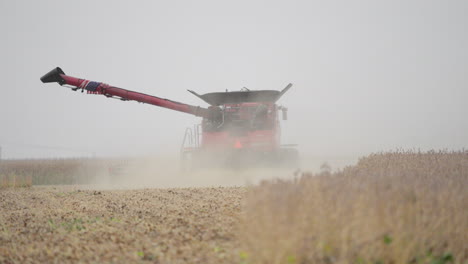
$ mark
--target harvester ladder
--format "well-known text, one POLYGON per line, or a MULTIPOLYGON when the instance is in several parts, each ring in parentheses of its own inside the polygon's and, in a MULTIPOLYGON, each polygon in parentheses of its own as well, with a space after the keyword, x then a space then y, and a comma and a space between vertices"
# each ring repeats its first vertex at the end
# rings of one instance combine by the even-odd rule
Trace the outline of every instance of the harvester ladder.
POLYGON ((196 124, 193 128, 187 127, 185 131, 180 151, 182 155, 185 152, 196 149, 200 147, 200 130, 201 126, 200 124, 196 124))

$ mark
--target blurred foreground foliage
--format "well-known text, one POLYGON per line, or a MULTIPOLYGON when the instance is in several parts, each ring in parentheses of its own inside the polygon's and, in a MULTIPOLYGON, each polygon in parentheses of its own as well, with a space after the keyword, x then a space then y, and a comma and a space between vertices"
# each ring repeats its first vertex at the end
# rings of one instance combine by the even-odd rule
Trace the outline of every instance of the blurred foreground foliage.
POLYGON ((333 173, 326 171, 317 174, 305 173, 293 180, 266 181, 257 186, 251 187, 246 199, 240 236, 249 257, 249 263, 370 263, 374 264, 395 263, 428 263, 432 264, 453 263, 467 263, 468 257, 468 151, 450 152, 444 151, 416 152, 399 152, 373 154, 360 159, 358 164, 333 173))

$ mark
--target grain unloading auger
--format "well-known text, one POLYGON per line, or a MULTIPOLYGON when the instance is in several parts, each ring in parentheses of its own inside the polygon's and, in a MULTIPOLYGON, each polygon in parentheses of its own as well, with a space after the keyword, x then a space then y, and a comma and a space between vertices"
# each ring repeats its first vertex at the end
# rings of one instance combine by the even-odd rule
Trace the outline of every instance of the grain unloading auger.
POLYGON ((40 78, 43 83, 55 82, 68 87, 75 91, 80 90, 92 94, 101 94, 107 97, 120 99, 124 101, 135 101, 154 105, 202 117, 202 122, 191 128, 186 129, 181 149, 181 156, 185 167, 195 167, 214 166, 229 167, 252 166, 272 166, 279 165, 296 166, 298 162, 298 153, 293 145, 280 145, 280 131, 279 112, 282 112, 283 119, 287 120, 287 108, 280 106, 276 104, 280 97, 291 88, 292 84, 288 84, 282 91, 270 90, 249 90, 245 88, 241 91, 208 93, 201 95, 193 91, 188 91, 210 105, 208 108, 190 105, 112 86, 104 83, 91 81, 66 75, 58 66, 40 78))

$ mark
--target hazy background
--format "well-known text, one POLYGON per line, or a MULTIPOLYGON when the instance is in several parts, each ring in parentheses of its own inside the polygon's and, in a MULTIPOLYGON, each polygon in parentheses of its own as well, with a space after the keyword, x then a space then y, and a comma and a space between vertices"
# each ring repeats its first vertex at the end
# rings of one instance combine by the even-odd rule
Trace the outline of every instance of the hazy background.
POLYGON ((0 112, 0 144, 3 158, 27 158, 89 156, 177 155, 185 128, 199 121, 196 117, 148 105, 107 99, 103 96, 82 94, 53 84, 42 84, 38 78, 58 65, 69 75, 108 83, 120 87, 200 106, 207 105, 185 90, 192 89, 200 93, 239 89, 245 86, 251 89, 282 89, 289 81, 295 85, 279 102, 289 108, 289 120, 283 123, 283 143, 299 143, 303 155, 328 159, 350 159, 373 152, 398 149, 459 149, 468 147, 468 135, 468 1, 171 1, 4 1, 0 2, 0 73, 1 77, 0 112))

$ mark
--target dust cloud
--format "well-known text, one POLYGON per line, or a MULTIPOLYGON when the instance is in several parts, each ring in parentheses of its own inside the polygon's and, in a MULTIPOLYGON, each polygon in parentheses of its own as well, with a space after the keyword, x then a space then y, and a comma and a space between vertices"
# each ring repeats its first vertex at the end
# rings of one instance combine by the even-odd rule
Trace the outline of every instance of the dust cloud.
POLYGON ((209 187, 230 186, 242 186, 250 184, 255 184, 265 179, 282 178, 290 178, 294 177, 295 169, 280 169, 258 168, 234 169, 212 168, 195 169, 186 171, 182 169, 179 159, 176 157, 161 157, 156 156, 129 160, 117 168, 115 173, 102 173, 93 185, 92 188, 113 189, 163 188, 209 187))
POLYGON ((356 159, 350 159, 323 157, 305 157, 301 159, 301 166, 293 168, 252 167, 235 169, 219 168, 203 168, 183 170, 179 158, 175 156, 170 157, 166 156, 151 156, 124 160, 118 164, 114 165, 112 174, 108 169, 97 171, 95 179, 89 187, 93 189, 130 189, 153 188, 178 188, 201 187, 223 187, 255 185, 264 180, 281 179, 292 179, 298 176, 302 172, 317 172, 323 170, 331 170, 336 171, 346 166, 355 164, 356 159))

